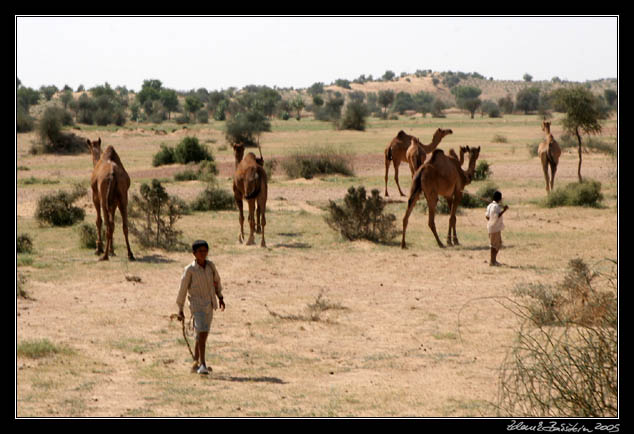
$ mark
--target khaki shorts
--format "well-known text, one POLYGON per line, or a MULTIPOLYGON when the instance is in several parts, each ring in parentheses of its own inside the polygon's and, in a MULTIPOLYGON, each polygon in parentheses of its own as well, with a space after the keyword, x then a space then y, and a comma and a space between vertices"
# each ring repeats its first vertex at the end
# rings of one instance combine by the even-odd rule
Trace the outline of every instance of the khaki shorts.
POLYGON ((501 231, 497 231, 499 232, 489 233, 490 245, 490 247, 496 250, 499 250, 502 246, 502 242, 501 231))
POLYGON ((194 327, 196 335, 201 332, 209 332, 210 330, 212 320, 213 316, 213 310, 210 305, 209 308, 199 311, 192 312, 194 320, 194 327))

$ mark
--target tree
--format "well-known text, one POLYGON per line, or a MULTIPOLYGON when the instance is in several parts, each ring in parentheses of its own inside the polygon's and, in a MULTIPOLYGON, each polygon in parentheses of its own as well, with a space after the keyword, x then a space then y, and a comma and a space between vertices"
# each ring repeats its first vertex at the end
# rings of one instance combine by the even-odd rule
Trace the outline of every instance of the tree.
POLYGON ((387 118, 387 108, 393 104, 395 98, 395 94, 394 91, 390 90, 383 90, 378 92, 378 101, 380 106, 383 107, 384 111, 383 116, 387 118))
POLYGON ((456 98, 456 102, 459 107, 465 109, 469 111, 473 120, 474 114, 477 109, 480 105, 482 101, 478 98, 482 92, 482 90, 476 87, 468 86, 457 86, 452 88, 451 92, 456 98))
POLYGON ((353 101, 348 104, 345 111, 344 115, 339 125, 339 129, 345 129, 363 131, 365 130, 366 123, 366 119, 368 112, 366 105, 364 103, 357 101, 353 101))
POLYGON ((178 110, 178 99, 177 95, 175 91, 170 89, 161 89, 160 94, 160 101, 165 109, 167 110, 168 115, 168 119, 171 119, 170 112, 178 110))
POLYGON ((18 105, 23 107, 28 114, 30 106, 34 105, 38 103, 40 97, 40 93, 36 90, 28 87, 21 86, 17 91, 17 95, 18 105))
POLYGON ((523 80, 526 82, 531 82, 533 78, 530 74, 526 73, 523 76, 523 80))
POLYGON ((558 111, 562 111, 567 115, 562 121, 563 128, 571 134, 576 135, 578 142, 578 153, 579 157, 578 168, 578 176, 579 182, 582 182, 581 170, 582 160, 582 143, 581 132, 588 134, 597 134, 601 132, 602 126, 600 121, 606 119, 609 115, 610 109, 603 105, 601 100, 593 95, 589 90, 582 86, 578 86, 571 88, 563 88, 555 90, 552 95, 555 107, 558 111))
POLYGON ((247 146, 256 146, 259 142, 259 137, 262 132, 271 130, 271 125, 266 115, 257 109, 253 109, 247 111, 239 112, 229 120, 226 123, 225 137, 230 144, 241 144, 247 146))
POLYGON ((297 95, 296 98, 293 99, 291 103, 291 108, 296 111, 296 119, 299 121, 301 118, 301 112, 303 109, 305 105, 303 99, 301 95, 297 95))
POLYGON ((197 96, 191 95, 185 98, 185 111, 192 114, 192 117, 196 112, 202 108, 204 104, 203 103, 197 96))
POLYGON ((148 99, 152 101, 160 99, 160 91, 162 87, 162 81, 154 79, 144 80, 141 91, 137 95, 137 99, 143 107, 148 99))
POLYGON ((540 89, 536 87, 532 87, 523 89, 517 93, 516 98, 516 108, 523 110, 526 115, 531 111, 537 110, 539 106, 540 89))
POLYGON ((618 96, 616 91, 612 89, 606 89, 604 92, 604 97, 607 103, 610 107, 616 107, 618 100, 618 96))
POLYGON ((395 75, 394 71, 388 70, 383 74, 382 79, 384 81, 391 81, 394 79, 395 75))

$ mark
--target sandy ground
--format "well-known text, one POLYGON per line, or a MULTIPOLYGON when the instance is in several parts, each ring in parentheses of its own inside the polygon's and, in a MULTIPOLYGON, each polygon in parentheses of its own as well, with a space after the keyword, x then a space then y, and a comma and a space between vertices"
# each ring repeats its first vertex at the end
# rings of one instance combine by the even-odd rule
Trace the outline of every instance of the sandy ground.
MULTIPOLYGON (((183 227, 188 237, 205 237, 213 243, 211 256, 223 279, 227 310, 216 311, 208 346, 208 361, 214 371, 205 378, 189 372, 190 358, 178 323, 171 321, 182 268, 193 259, 189 253, 142 250, 133 243, 137 262, 127 262, 119 225, 115 241, 118 255, 108 262, 97 262, 91 251, 76 248, 73 231, 38 227, 32 218, 36 201, 42 191, 60 188, 56 185, 17 187, 18 232, 25 226, 37 236, 33 262, 17 268, 27 279, 28 299, 18 298, 16 324, 17 343, 45 338, 68 351, 42 358, 16 357, 17 416, 163 417, 182 416, 259 417, 393 417, 494 417, 499 369, 511 345, 519 319, 509 310, 514 285, 536 282, 551 283, 562 279, 569 259, 582 256, 591 265, 617 256, 617 213, 613 194, 603 209, 540 208, 528 199, 544 195, 541 170, 534 159, 529 166, 512 152, 494 152, 482 157, 495 162, 493 180, 501 185, 511 208, 506 216, 505 246, 498 258, 505 266, 490 268, 483 209, 464 210, 457 223, 462 246, 438 249, 427 227, 427 216, 419 212, 410 219, 407 250, 401 250, 397 242, 390 245, 342 241, 324 222, 320 203, 344 197, 346 187, 320 179, 289 181, 279 174, 271 185, 266 248, 238 245, 236 212, 211 213, 183 218, 183 227), (311 318, 309 307, 320 301, 321 310, 311 318)), ((65 157, 64 170, 56 168, 55 157, 37 156, 37 167, 17 177, 82 178, 90 171, 83 156, 65 157)), ((384 167, 381 153, 355 156, 356 175, 382 191, 384 167)), ((587 155, 583 174, 614 185, 614 165, 607 156, 587 155)), ((132 178, 171 177, 179 168, 131 167, 132 178)), ((557 177, 563 183, 576 179, 575 155, 565 154, 557 177)), ((391 168, 389 186, 394 202, 390 206, 399 226, 406 198, 398 198, 391 168)), ((168 189, 190 198, 202 187, 197 182, 170 184, 168 189)), ((220 180, 231 176, 231 156, 218 156, 220 180)), ((408 168, 400 166, 403 190, 409 189, 408 168)), ((437 220, 441 240, 445 238, 447 215, 437 220)), ((95 218, 88 198, 83 201, 89 223, 95 218)), ((18 146, 18 157, 26 155, 27 139, 18 146)))

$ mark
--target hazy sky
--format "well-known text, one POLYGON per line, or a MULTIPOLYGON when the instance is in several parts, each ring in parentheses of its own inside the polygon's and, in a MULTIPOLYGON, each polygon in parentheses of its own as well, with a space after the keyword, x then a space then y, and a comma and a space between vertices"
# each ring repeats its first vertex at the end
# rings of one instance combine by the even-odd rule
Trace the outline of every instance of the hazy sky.
POLYGON ((339 78, 352 80, 363 74, 378 78, 387 71, 413 73, 418 70, 478 72, 486 77, 502 80, 521 80, 525 73, 531 74, 534 80, 549 80, 554 77, 574 81, 618 77, 618 18, 613 17, 50 17, 16 16, 16 74, 24 86, 36 88, 53 84, 60 88, 67 84, 74 89, 81 84, 88 88, 108 82, 112 87, 121 86, 138 91, 145 79, 160 79, 164 87, 180 90, 203 88, 217 90, 252 84, 285 87, 305 88, 316 82, 330 83, 339 78))

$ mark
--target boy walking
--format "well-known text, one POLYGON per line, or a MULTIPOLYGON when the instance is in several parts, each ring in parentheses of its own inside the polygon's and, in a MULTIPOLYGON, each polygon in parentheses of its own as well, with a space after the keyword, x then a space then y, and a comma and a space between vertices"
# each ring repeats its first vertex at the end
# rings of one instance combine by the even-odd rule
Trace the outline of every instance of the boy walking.
POLYGON ((502 241, 501 232, 504 228, 503 218, 502 216, 508 208, 508 204, 502 208, 500 204, 502 200, 502 192, 496 191, 493 196, 493 201, 488 205, 485 216, 488 222, 487 225, 489 235, 491 252, 490 250, 490 266, 497 266, 502 265, 497 262, 497 255, 502 245, 502 241))
POLYGON ((220 277, 214 264, 206 258, 210 249, 206 241, 198 240, 193 243, 192 250, 195 258, 193 262, 184 268, 179 291, 176 302, 179 309, 179 319, 184 320, 183 309, 186 295, 188 295, 190 311, 193 318, 196 337, 195 352, 194 356, 195 360, 192 370, 204 375, 208 374, 211 369, 206 367, 205 354, 206 343, 213 316, 213 311, 219 308, 224 312, 225 306, 223 298, 220 277))

